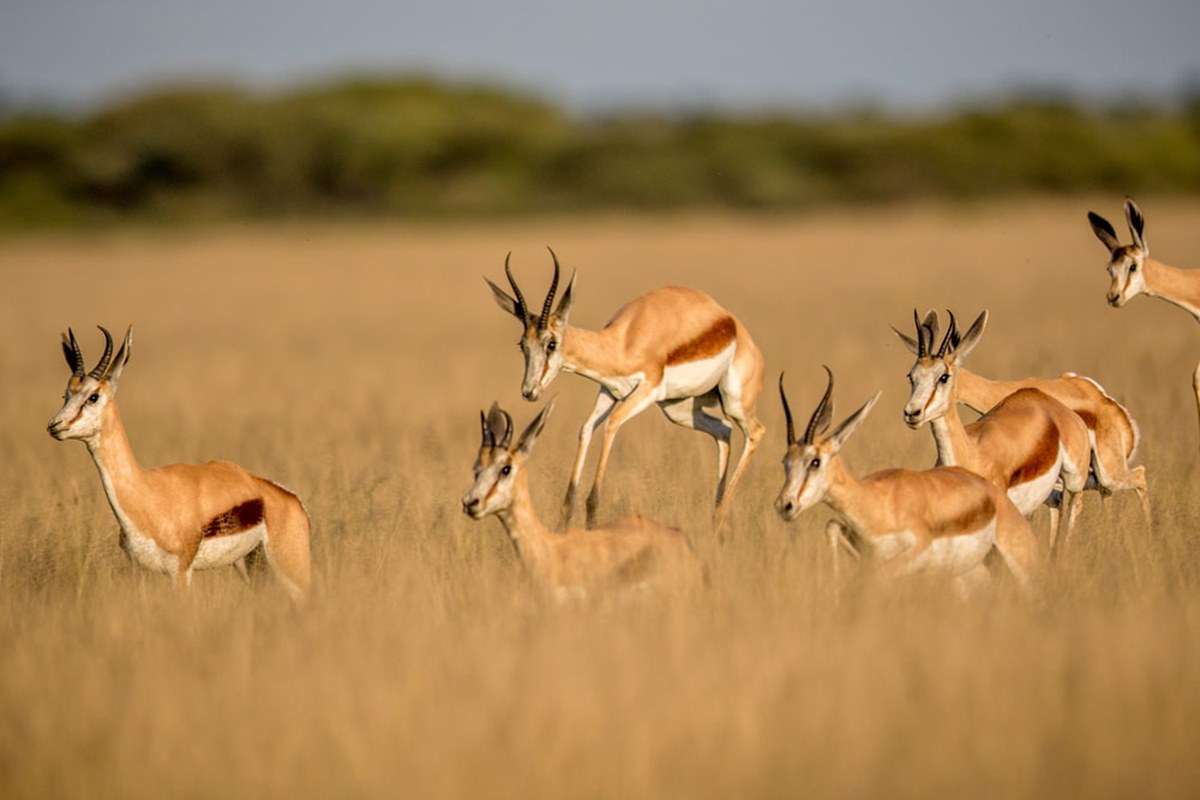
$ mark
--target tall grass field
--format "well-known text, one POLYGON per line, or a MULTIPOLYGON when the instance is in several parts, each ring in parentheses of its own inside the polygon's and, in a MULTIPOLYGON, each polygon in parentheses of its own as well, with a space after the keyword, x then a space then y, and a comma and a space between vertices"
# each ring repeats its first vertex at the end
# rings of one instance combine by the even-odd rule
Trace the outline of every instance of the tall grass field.
MULTIPOLYGON (((1116 312, 1104 303, 1106 254, 1084 219, 1089 208, 1119 219, 1121 199, 1027 200, 972 206, 922 205, 773 217, 705 215, 521 219, 516 222, 309 224, 50 234, 5 239, 0 258, 0 798, 280 797, 576 798, 1187 796, 1200 787, 1200 559, 1199 434, 1191 377, 1200 353, 1200 328, 1185 312, 1145 297, 1116 312), (884 397, 843 454, 856 472, 934 464, 933 436, 901 424, 912 357, 887 327, 911 325, 912 309, 953 308, 961 321, 988 307, 992 321, 970 364, 985 376, 1055 375, 1070 369, 1097 378, 1140 422, 1155 519, 1147 530, 1133 494, 1088 498, 1073 541, 1049 576, 1044 602, 1028 605, 1003 588, 965 604, 937 587, 835 587, 822 530, 830 512, 818 507, 788 526, 771 509, 783 477, 784 425, 773 382, 787 369, 791 402, 806 419, 824 385, 823 362, 835 370, 838 420, 880 388, 884 397), (711 438, 671 425, 652 408, 618 435, 601 517, 639 513, 686 530, 711 571, 711 586, 697 597, 552 606, 536 598, 498 521, 473 522, 460 513, 479 439, 478 411, 498 399, 522 426, 541 405, 521 401, 517 322, 495 307, 481 276, 501 281, 504 253, 535 304, 551 279, 547 243, 579 274, 571 323, 598 329, 625 300, 664 284, 708 290, 747 326, 767 357, 767 382, 758 411, 769 431, 737 496, 724 539, 710 529, 716 455, 711 438), (142 465, 226 458, 296 489, 314 517, 314 596, 297 611, 266 572, 247 587, 232 569, 197 574, 188 593, 128 562, 86 448, 45 434, 68 377, 57 336, 71 324, 91 365, 101 352, 97 322, 116 332, 134 324, 134 350, 117 401, 142 465)), ((533 496, 546 521, 554 523, 594 384, 563 374, 549 391, 560 399, 530 464, 533 496)), ((1155 257, 1180 266, 1200 266, 1200 202, 1140 196, 1155 257)), ((1044 541, 1048 514, 1033 517, 1044 541)))

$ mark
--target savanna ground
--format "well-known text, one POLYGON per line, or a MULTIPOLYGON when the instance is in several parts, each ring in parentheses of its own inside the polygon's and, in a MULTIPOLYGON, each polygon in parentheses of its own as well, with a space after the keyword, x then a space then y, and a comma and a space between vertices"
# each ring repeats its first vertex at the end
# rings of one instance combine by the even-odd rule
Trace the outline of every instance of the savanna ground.
MULTIPOLYGON (((1104 253, 1083 219, 1088 206, 1117 218, 1120 198, 822 213, 802 218, 626 217, 414 226, 306 225, 96 234, 7 240, 0 251, 0 796, 646 797, 1179 795, 1200 786, 1196 722, 1200 714, 1200 503, 1196 498, 1198 436, 1189 376, 1200 353, 1200 329, 1182 312, 1145 298, 1118 312, 1105 307, 1104 253), (964 605, 935 592, 857 593, 834 606, 822 529, 829 512, 816 508, 788 527, 770 509, 781 480, 782 417, 772 384, 787 368, 793 402, 806 418, 822 387, 822 361, 836 369, 838 419, 880 387, 884 398, 845 453, 856 471, 933 463, 932 436, 900 424, 910 357, 887 327, 910 325, 913 305, 994 313, 972 366, 996 377, 1078 371, 1097 377, 1141 422, 1157 524, 1147 532, 1131 495, 1114 498, 1108 518, 1090 494, 1076 539, 1050 581, 1045 604, 1029 609, 1006 594, 964 605), (572 322, 599 327, 624 299, 672 282, 708 289, 747 324, 769 359, 760 411, 770 431, 737 500, 728 542, 719 543, 708 525, 714 466, 712 441, 648 412, 621 432, 613 459, 606 514, 637 511, 687 529, 712 570, 712 589, 697 599, 559 610, 533 602, 498 522, 471 523, 458 509, 478 442, 478 409, 499 398, 523 426, 536 408, 520 400, 516 323, 495 308, 479 275, 500 276, 505 250, 535 303, 548 282, 547 242, 580 274, 572 322), (135 325, 135 351, 118 400, 142 464, 226 457, 299 490, 314 517, 315 599, 297 614, 267 577, 246 588, 231 570, 199 574, 187 596, 126 562, 95 471, 79 443, 56 444, 44 431, 68 376, 56 338, 71 323, 91 364, 100 352, 94 324, 135 325)), ((533 492, 547 519, 557 510, 592 384, 564 375, 552 389, 562 398, 533 459, 533 492)), ((1200 203, 1142 197, 1156 256, 1183 265, 1200 265, 1200 203)))

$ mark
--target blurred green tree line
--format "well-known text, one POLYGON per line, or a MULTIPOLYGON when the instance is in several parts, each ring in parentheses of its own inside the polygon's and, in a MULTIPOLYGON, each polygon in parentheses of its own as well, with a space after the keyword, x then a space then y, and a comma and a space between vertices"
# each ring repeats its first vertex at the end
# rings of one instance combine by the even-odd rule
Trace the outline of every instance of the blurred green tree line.
POLYGON ((818 113, 616 112, 603 115, 575 115, 532 96, 493 87, 411 78, 359 78, 272 92, 254 92, 226 86, 197 86, 147 91, 83 115, 13 111, 0 119, 0 226, 80 225, 123 218, 155 220, 303 215, 474 215, 623 208, 654 209, 717 207, 753 210, 786 210, 827 203, 882 202, 929 197, 978 198, 1017 192, 1062 193, 1098 191, 1195 193, 1200 189, 1200 102, 1159 105, 1114 102, 1107 107, 1072 103, 1069 99, 1033 95, 924 115, 895 115, 866 110, 818 113))

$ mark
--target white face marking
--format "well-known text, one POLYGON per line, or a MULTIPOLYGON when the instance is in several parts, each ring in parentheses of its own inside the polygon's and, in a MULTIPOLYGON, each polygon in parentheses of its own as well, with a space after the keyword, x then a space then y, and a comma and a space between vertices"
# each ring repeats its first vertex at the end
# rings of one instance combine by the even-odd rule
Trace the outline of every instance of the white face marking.
POLYGON ((103 410, 111 400, 112 390, 93 377, 85 376, 72 390, 71 385, 75 379, 70 380, 64 396, 64 404, 47 425, 47 429, 54 438, 60 441, 71 439, 89 440, 97 435, 101 427, 103 410))
POLYGON ((949 410, 952 385, 954 381, 954 364, 949 358, 928 357, 918 359, 909 372, 909 377, 911 388, 910 397, 904 409, 904 420, 908 426, 915 429, 925 423, 942 417, 949 410))
POLYGON ((1109 263, 1108 272, 1111 280, 1107 298, 1110 305, 1119 308, 1145 289, 1144 270, 1144 256, 1134 248, 1121 253, 1109 263))
POLYGON ((511 506, 514 482, 520 468, 514 461, 512 454, 502 448, 494 448, 480 454, 475 465, 475 474, 473 484, 464 495, 462 499, 464 513, 477 521, 491 514, 499 512, 511 506))
POLYGON ((785 521, 793 521, 799 514, 823 500, 829 490, 828 468, 835 451, 826 445, 821 446, 809 444, 793 443, 784 458, 785 481, 776 501, 776 510, 785 521))
POLYGON ((695 396, 707 392, 717 385, 729 367, 736 349, 736 342, 732 341, 722 351, 709 357, 667 366, 663 375, 663 399, 673 399, 695 396))
POLYGON ((541 393, 557 376, 563 366, 562 343, 566 325, 554 318, 547 322, 546 330, 539 330, 535 324, 530 326, 523 334, 519 344, 524 358, 525 368, 522 386, 522 395, 527 400, 536 401, 541 393))

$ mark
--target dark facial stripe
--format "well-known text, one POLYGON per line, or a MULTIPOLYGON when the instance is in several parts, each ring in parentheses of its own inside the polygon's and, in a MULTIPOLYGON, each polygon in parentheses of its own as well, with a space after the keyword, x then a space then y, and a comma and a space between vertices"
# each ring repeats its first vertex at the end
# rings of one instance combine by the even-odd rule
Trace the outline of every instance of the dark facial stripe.
POLYGON ((256 498, 242 503, 214 517, 202 527, 203 538, 215 537, 240 533, 255 527, 263 522, 264 516, 264 506, 262 498, 256 498))

